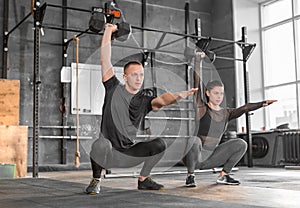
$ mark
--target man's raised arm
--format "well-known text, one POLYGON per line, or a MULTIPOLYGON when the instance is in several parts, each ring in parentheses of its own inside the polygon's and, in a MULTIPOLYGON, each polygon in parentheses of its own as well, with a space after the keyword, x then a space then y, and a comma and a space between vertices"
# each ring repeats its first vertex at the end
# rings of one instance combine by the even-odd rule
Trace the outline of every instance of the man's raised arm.
POLYGON ((101 43, 100 52, 100 60, 102 67, 102 82, 104 82, 108 80, 113 76, 114 76, 114 72, 112 67, 111 58, 111 39, 112 33, 116 31, 117 30, 117 26, 112 24, 106 24, 105 27, 104 32, 101 43))

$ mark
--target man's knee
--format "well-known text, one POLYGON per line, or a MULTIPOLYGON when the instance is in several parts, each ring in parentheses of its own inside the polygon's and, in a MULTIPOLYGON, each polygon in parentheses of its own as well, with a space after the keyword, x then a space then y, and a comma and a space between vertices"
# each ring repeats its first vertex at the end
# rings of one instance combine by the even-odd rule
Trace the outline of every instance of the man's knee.
POLYGON ((103 138, 99 138, 92 144, 92 148, 90 153, 90 157, 96 162, 100 165, 104 167, 106 166, 113 156, 113 150, 111 142, 107 139, 103 138))
POLYGON ((103 152, 101 151, 105 152, 110 151, 112 150, 112 146, 111 142, 107 139, 103 138, 100 138, 96 140, 92 145, 92 150, 90 151, 94 152, 92 151, 101 152, 99 151, 103 152))
POLYGON ((152 141, 152 145, 151 145, 153 149, 153 151, 152 149, 153 155, 161 153, 165 151, 167 147, 167 146, 166 142, 162 139, 160 138, 156 138, 156 139, 152 141))
POLYGON ((158 142, 158 148, 160 152, 162 152, 166 150, 167 146, 166 142, 162 139, 161 138, 157 138, 158 142))

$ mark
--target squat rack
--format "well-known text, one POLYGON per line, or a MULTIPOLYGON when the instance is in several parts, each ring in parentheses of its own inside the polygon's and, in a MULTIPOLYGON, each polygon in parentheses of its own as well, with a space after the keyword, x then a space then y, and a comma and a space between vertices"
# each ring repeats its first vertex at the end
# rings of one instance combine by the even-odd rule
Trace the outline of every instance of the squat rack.
MULTIPOLYGON (((91 11, 89 10, 67 6, 67 0, 63 0, 62 5, 57 5, 44 3, 43 5, 40 4, 40 0, 31 0, 34 2, 32 11, 28 14, 14 27, 8 32, 8 22, 9 0, 4 0, 4 15, 3 33, 4 31, 3 40, 3 65, 2 78, 7 78, 8 43, 9 35, 28 18, 33 14, 34 22, 34 66, 33 73, 34 71, 33 120, 33 177, 38 177, 38 169, 39 127, 39 95, 40 91, 39 87, 41 83, 40 78, 40 69, 39 60, 40 56, 39 52, 40 46, 40 35, 43 29, 44 28, 63 31, 63 46, 64 56, 62 65, 66 65, 66 57, 68 45, 73 39, 66 40, 66 31, 80 33, 75 36, 78 37, 84 34, 103 35, 93 33, 86 30, 80 30, 67 28, 67 10, 73 10, 91 13, 91 11), (63 8, 63 27, 58 27, 45 24, 42 24, 45 10, 48 5, 50 7, 63 8)), ((178 52, 163 50, 161 48, 174 43, 180 40, 189 38, 200 39, 208 39, 208 37, 201 36, 200 34, 189 34, 188 28, 189 22, 189 3, 186 3, 185 10, 185 34, 175 32, 167 31, 144 27, 146 20, 146 0, 142 0, 142 27, 131 25, 132 29, 140 30, 143 32, 142 47, 126 46, 114 43, 111 45, 118 47, 122 47, 151 52, 158 52, 174 54, 183 54, 178 52), (162 33, 157 45, 154 49, 144 47, 144 31, 162 33), (162 43, 167 34, 179 36, 180 38, 164 44, 163 46, 162 43)), ((238 61, 243 61, 244 85, 245 103, 248 103, 249 99, 249 78, 247 66, 247 61, 256 45, 254 44, 247 43, 247 28, 242 26, 242 38, 238 41, 214 38, 209 38, 213 41, 218 41, 228 43, 225 45, 234 44, 238 44, 242 50, 243 59, 237 59, 229 57, 215 56, 219 59, 238 61)), ((249 147, 252 147, 252 141, 250 121, 250 114, 246 112, 246 126, 247 140, 249 147)), ((248 167, 253 167, 252 154, 252 148, 248 148, 248 167)), ((66 119, 63 115, 63 125, 66 119)), ((63 93, 69 89, 62 89, 63 93)), ((66 130, 63 127, 63 135, 66 130)), ((65 147, 65 143, 62 143, 62 147, 65 147)), ((188 45, 188 41, 186 41, 186 46, 188 45)), ((189 81, 187 77, 187 84, 189 81)))

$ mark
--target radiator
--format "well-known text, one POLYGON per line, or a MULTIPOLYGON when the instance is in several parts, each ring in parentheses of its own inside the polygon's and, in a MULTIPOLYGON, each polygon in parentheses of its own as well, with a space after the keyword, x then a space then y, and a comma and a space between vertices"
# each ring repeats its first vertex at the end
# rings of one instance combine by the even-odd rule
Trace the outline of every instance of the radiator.
POLYGON ((283 134, 283 155, 285 163, 300 163, 300 132, 289 132, 283 134))

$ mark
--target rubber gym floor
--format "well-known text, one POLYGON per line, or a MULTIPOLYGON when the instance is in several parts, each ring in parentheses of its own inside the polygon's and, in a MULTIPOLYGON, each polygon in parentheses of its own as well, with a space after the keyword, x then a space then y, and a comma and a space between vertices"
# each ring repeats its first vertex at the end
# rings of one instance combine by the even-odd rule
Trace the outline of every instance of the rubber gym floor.
MULTIPOLYGON (((29 172, 26 178, 4 179, 0 179, 0 208, 72 208, 77 207, 81 208, 114 207, 130 208, 175 207, 214 207, 222 208, 225 207, 235 208, 246 207, 270 207, 287 208, 300 207, 300 168, 283 168, 239 167, 232 173, 234 178, 241 180, 241 185, 237 186, 219 185, 215 183, 218 174, 212 172, 196 173, 196 179, 197 187, 193 188, 188 188, 184 187, 185 179, 186 176, 184 167, 172 167, 172 169, 166 171, 170 174, 154 174, 153 179, 160 183, 164 184, 166 190, 160 191, 141 191, 137 190, 137 179, 135 175, 137 168, 127 169, 112 169, 112 174, 102 179, 101 192, 97 195, 88 195, 84 193, 85 188, 91 179, 91 170, 40 172, 38 178, 33 178, 29 172), (117 177, 124 173, 126 177, 117 177)), ((158 173, 163 170, 156 168, 152 173, 158 173)))

